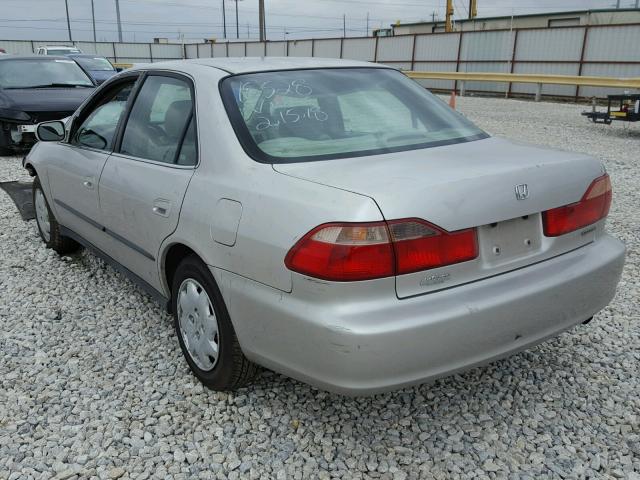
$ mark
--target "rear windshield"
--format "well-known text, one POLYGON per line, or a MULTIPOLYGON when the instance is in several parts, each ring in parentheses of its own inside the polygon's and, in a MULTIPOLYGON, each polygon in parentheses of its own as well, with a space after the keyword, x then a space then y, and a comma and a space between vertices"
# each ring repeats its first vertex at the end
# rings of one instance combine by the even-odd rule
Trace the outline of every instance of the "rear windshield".
POLYGON ((328 69, 279 71, 231 76, 222 81, 221 90, 226 109, 240 141, 249 155, 257 161, 268 163, 285 163, 343 158, 425 148, 486 138, 488 135, 418 84, 395 70, 379 68, 340 68, 328 69))
POLYGON ((102 57, 72 57, 81 65, 88 70, 93 71, 114 71, 114 67, 106 58, 102 57))

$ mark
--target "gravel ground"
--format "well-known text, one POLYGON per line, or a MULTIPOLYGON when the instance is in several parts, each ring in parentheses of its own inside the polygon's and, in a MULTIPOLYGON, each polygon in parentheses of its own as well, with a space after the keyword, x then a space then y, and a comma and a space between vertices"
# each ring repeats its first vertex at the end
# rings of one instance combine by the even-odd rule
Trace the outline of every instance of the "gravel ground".
MULTIPOLYGON (((41 246, 34 222, 23 223, 6 193, 0 193, 0 478, 328 478, 613 478, 640 479, 640 351, 639 305, 640 175, 640 127, 590 125, 580 114, 582 106, 495 99, 466 98, 458 100, 458 108, 491 133, 561 148, 591 153, 606 161, 616 191, 608 228, 628 245, 628 260, 616 299, 589 326, 577 328, 541 346, 499 362, 423 386, 368 398, 349 399, 323 392, 273 373, 263 372, 253 386, 233 394, 205 391, 189 372, 178 347, 170 317, 124 278, 88 254, 61 258, 41 246)), ((17 158, 0 158, 0 181, 25 179, 17 158)))

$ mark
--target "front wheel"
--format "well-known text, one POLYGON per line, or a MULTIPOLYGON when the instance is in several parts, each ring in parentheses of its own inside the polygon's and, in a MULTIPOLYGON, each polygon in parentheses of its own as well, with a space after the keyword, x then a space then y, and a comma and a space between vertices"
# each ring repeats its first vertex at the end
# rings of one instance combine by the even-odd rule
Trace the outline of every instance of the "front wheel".
POLYGON ((189 256, 182 261, 177 269, 172 282, 172 303, 176 333, 183 353, 188 364, 195 376, 206 386, 214 390, 234 390, 248 383, 256 373, 257 367, 245 357, 242 352, 221 294, 207 266, 195 256, 189 256))
POLYGON ((70 238, 65 236, 60 233, 60 226, 56 220, 49 206, 38 177, 35 177, 33 184, 33 203, 35 211, 36 222, 40 236, 48 248, 51 248, 61 255, 71 253, 78 250, 80 246, 77 242, 70 238))

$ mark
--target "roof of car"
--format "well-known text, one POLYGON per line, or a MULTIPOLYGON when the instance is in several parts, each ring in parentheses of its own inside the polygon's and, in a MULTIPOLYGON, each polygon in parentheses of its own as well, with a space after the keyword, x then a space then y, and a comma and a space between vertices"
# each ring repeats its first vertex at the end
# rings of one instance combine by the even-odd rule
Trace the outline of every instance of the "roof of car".
POLYGON ((144 65, 144 69, 155 68, 161 69, 169 66, 174 67, 188 63, 213 67, 227 72, 233 74, 242 73, 296 69, 330 68, 359 67, 386 67, 383 65, 361 61, 324 58, 292 57, 221 57, 219 58, 202 58, 168 62, 149 64, 144 65))
POLYGON ((56 49, 73 50, 80 50, 76 47, 61 45, 45 45, 38 48, 56 49))

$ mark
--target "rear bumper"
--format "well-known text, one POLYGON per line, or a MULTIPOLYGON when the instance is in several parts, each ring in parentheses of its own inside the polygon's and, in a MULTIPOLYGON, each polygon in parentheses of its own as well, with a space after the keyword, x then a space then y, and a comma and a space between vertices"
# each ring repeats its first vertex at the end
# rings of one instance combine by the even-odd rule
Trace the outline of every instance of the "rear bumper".
POLYGON ((267 367, 324 389, 350 395, 370 394, 423 382, 499 358, 541 342, 591 317, 609 303, 614 296, 624 263, 625 249, 622 242, 605 235, 595 242, 572 252, 522 269, 447 290, 400 300, 388 294, 394 286, 380 283, 389 279, 371 282, 369 297, 350 301, 350 285, 312 281, 303 277, 295 277, 293 293, 287 294, 225 271, 212 269, 221 287, 243 351, 251 359, 267 367))

